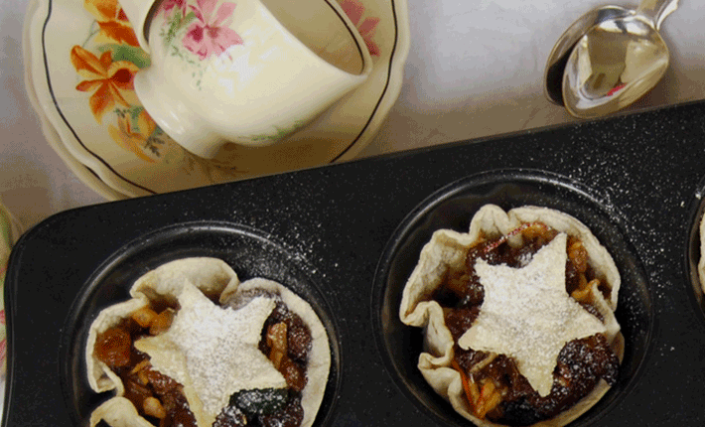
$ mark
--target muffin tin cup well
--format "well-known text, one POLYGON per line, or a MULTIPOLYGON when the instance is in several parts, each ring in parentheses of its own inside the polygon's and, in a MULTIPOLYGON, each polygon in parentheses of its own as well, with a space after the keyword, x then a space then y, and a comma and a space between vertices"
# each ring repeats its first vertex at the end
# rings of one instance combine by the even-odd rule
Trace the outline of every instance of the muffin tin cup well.
POLYGON ((690 284, 689 290, 692 290, 693 301, 697 311, 701 311, 705 322, 705 290, 699 275, 698 266, 703 255, 701 242, 703 237, 700 229, 705 213, 705 176, 698 185, 690 203, 690 214, 685 236, 684 266, 685 278, 685 282, 690 284))
POLYGON ((335 396, 339 393, 342 351, 339 339, 340 333, 339 327, 333 315, 338 309, 334 299, 324 294, 311 275, 312 267, 282 245, 260 231, 235 224, 211 222, 180 223, 158 230, 129 243, 117 251, 100 266, 82 288, 69 313, 59 351, 59 358, 63 362, 60 367, 60 377, 65 401, 75 425, 84 425, 90 414, 101 402, 114 395, 113 391, 97 395, 89 386, 85 372, 85 347, 89 328, 93 320, 103 308, 130 298, 128 291, 134 282, 145 273, 163 264, 178 259, 190 257, 212 257, 222 259, 234 269, 241 281, 257 277, 262 277, 276 281, 284 285, 309 303, 321 320, 328 334, 331 353, 331 368, 323 401, 317 415, 316 425, 326 425, 336 401, 335 396))
POLYGON ((505 210, 526 205, 544 206, 570 214, 588 226, 613 257, 622 277, 618 308, 616 312, 625 340, 625 353, 617 384, 591 410, 576 421, 575 425, 590 424, 612 409, 637 381, 641 366, 648 352, 654 323, 654 310, 645 272, 628 235, 625 220, 616 209, 605 202, 598 193, 560 176, 536 171, 505 170, 471 176, 450 184, 431 195, 412 211, 399 226, 390 240, 381 258, 376 272, 372 302, 372 316, 379 348, 387 370, 400 390, 421 409, 439 421, 451 425, 466 426, 469 422, 463 418, 427 384, 417 367, 418 356, 423 350, 423 329, 403 325, 399 318, 399 307, 404 286, 416 264, 422 247, 429 241, 434 231, 444 228, 466 233, 474 213, 484 204, 497 204, 505 210))

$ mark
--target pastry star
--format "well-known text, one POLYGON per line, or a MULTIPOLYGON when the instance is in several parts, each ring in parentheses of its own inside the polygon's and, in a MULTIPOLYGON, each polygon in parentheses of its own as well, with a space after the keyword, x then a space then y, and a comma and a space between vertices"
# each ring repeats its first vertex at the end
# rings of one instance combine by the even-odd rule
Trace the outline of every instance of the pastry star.
POLYGON ((569 296, 565 288, 565 274, 567 237, 562 232, 534 255, 530 263, 522 268, 512 268, 506 265, 490 265, 482 259, 476 261, 475 270, 484 289, 484 299, 478 316, 474 323, 460 338, 458 343, 461 348, 503 354, 513 358, 520 373, 526 377, 533 388, 542 396, 550 394, 553 381, 553 371, 557 363, 557 358, 564 345, 571 340, 587 337, 605 331, 604 325, 569 296))
POLYGON ((258 348, 264 323, 276 304, 271 299, 260 297, 254 299, 244 307, 238 310, 220 307, 212 302, 193 285, 185 284, 178 298, 180 307, 168 331, 158 336, 145 338, 134 343, 136 348, 149 354, 154 368, 184 385, 184 392, 190 404, 202 404, 206 414, 213 419, 206 425, 210 425, 216 416, 229 401, 230 396, 240 390, 287 387, 284 378, 258 348), (194 402, 188 397, 195 395, 200 402, 194 402))

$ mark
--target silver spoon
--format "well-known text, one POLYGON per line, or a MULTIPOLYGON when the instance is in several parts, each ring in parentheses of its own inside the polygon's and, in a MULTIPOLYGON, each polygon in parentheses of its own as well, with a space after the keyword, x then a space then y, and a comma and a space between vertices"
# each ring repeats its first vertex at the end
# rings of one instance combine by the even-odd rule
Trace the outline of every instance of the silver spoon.
POLYGON ((601 7, 590 11, 582 16, 571 25, 560 37, 554 46, 548 58, 545 69, 544 76, 544 93, 549 100, 563 106, 562 83, 563 77, 568 58, 578 42, 593 26, 598 25, 602 22, 631 14, 634 11, 617 6, 610 6, 601 7))
POLYGON ((562 82, 563 103, 571 115, 582 118, 594 118, 615 112, 631 104, 653 88, 663 76, 669 64, 669 50, 658 31, 663 20, 671 13, 677 9, 678 0, 643 0, 637 10, 627 15, 604 21, 594 26, 579 40, 568 59, 562 82))

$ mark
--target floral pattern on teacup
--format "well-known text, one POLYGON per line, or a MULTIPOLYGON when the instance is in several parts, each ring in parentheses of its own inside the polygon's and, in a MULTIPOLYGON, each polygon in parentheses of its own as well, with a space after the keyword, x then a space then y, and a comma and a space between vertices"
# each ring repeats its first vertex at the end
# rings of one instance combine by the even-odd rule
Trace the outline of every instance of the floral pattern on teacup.
MULTIPOLYGON (((223 174, 235 178, 246 170, 229 166, 230 161, 205 160, 193 155, 176 144, 161 130, 147 113, 134 92, 133 79, 137 71, 150 65, 150 58, 140 47, 136 36, 118 0, 84 0, 84 7, 94 20, 87 38, 82 45, 74 45, 70 52, 70 60, 80 78, 75 90, 90 94, 88 101, 91 112, 98 123, 102 123, 109 116, 111 121, 107 126, 107 131, 118 146, 142 161, 151 163, 177 161, 183 164, 184 173, 191 174, 198 170, 212 177, 213 182, 222 181, 223 174)), ((223 53, 230 46, 243 43, 243 39, 234 31, 228 28, 236 3, 225 1, 216 9, 218 0, 196 0, 195 5, 190 5, 187 0, 164 0, 160 6, 160 12, 168 16, 167 23, 160 35, 172 43, 180 30, 188 26, 182 41, 185 50, 192 54, 188 61, 195 64, 191 58, 196 57, 200 60, 223 53)), ((379 18, 366 16, 367 11, 360 0, 337 0, 342 8, 361 33, 372 55, 379 56, 380 50, 374 40, 379 18)), ((270 135, 252 136, 253 140, 266 140, 274 137, 270 135)))
POLYGON ((196 0, 197 6, 190 6, 195 15, 196 19, 188 28, 182 42, 184 47, 195 54, 203 61, 213 55, 220 55, 230 46, 242 44, 243 40, 236 32, 229 27, 232 22, 232 15, 237 4, 229 2, 224 2, 215 10, 217 0, 196 0))
POLYGON ((226 1, 219 4, 219 0, 197 0, 190 2, 186 0, 167 0, 159 6, 157 14, 162 14, 164 18, 159 35, 166 49, 171 48, 170 54, 179 58, 197 68, 195 84, 200 90, 200 78, 203 72, 200 68, 199 62, 214 56, 219 56, 227 51, 231 46, 244 44, 244 41, 239 34, 230 28, 236 6, 236 3, 226 1), (182 33, 180 43, 175 43, 175 39, 182 33))

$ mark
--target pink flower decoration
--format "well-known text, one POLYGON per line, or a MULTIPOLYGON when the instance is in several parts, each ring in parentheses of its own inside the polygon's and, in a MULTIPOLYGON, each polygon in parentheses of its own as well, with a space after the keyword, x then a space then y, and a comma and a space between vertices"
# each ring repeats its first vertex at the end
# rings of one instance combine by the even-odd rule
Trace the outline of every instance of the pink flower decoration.
POLYGON ((165 15, 169 13, 172 9, 176 8, 182 11, 182 16, 185 16, 187 12, 187 7, 186 0, 165 0, 160 7, 162 11, 165 15))
POLYGON ((358 0, 341 0, 340 5, 346 14, 356 27, 366 44, 371 55, 376 56, 380 56, 380 51, 379 46, 375 43, 373 39, 375 35, 377 26, 380 22, 380 18, 367 18, 362 20, 365 10, 365 6, 358 0))
POLYGON ((243 43, 242 39, 236 32, 228 27, 232 21, 232 15, 236 5, 235 3, 227 2, 222 3, 218 10, 214 12, 217 0, 197 0, 197 6, 190 6, 196 15, 197 21, 190 25, 184 37, 182 42, 185 48, 197 55, 203 60, 213 55, 220 55, 230 46, 243 43))

